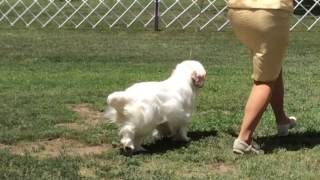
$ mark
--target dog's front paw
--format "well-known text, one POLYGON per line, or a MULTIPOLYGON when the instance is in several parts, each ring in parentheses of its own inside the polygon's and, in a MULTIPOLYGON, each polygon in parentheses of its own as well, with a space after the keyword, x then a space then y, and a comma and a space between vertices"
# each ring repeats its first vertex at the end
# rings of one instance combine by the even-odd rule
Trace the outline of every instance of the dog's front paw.
POLYGON ((179 129, 177 135, 176 133, 173 137, 173 139, 177 141, 188 142, 191 140, 187 135, 187 128, 183 127, 179 129))
POLYGON ((174 141, 187 142, 188 142, 192 139, 186 136, 176 135, 178 136, 174 136, 173 139, 174 141))
POLYGON ((186 136, 187 137, 183 137, 182 140, 186 142, 192 141, 191 140, 191 138, 190 138, 186 136))
POLYGON ((182 141, 187 142, 191 141, 191 138, 187 137, 188 136, 183 136, 182 139, 182 141))

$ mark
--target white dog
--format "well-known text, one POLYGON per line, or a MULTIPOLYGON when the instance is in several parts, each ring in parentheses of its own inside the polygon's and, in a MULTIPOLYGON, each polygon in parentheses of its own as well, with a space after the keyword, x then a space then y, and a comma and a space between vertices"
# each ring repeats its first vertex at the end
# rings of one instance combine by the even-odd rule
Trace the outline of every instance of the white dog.
POLYGON ((125 149, 129 148, 130 150, 137 151, 144 150, 141 145, 145 137, 152 134, 156 130, 160 135, 173 137, 175 140, 189 141, 189 137, 187 137, 187 123, 190 118, 195 107, 195 101, 198 91, 204 84, 206 72, 203 66, 200 62, 192 60, 186 60, 179 64, 178 64, 169 78, 160 82, 144 82, 135 84, 124 91, 114 92, 108 96, 107 101, 108 106, 106 116, 120 126, 121 143, 125 149))

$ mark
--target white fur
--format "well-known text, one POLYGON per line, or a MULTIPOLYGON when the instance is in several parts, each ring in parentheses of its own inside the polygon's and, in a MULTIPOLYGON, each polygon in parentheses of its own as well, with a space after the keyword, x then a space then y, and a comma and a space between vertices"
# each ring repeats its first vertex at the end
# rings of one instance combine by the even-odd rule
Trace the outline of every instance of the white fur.
POLYGON ((107 101, 108 106, 106 116, 120 126, 121 143, 125 148, 129 148, 135 151, 143 150, 141 145, 145 137, 151 134, 156 130, 161 136, 170 136, 177 140, 189 141, 189 137, 187 137, 187 123, 190 118, 195 107, 195 101, 198 89, 203 86, 206 74, 206 71, 200 62, 192 60, 187 60, 177 65, 175 69, 169 78, 160 82, 143 82, 135 84, 123 91, 114 92, 108 96, 107 101))

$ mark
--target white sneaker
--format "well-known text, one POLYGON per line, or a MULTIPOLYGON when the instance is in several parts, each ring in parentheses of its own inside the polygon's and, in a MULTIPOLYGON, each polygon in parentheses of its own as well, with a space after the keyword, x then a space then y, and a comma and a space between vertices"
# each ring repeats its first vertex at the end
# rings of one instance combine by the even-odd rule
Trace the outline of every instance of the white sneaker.
POLYGON ((237 154, 263 154, 263 151, 259 150, 258 150, 252 145, 247 144, 246 142, 241 140, 237 138, 234 142, 233 147, 233 152, 237 154))
POLYGON ((295 127, 296 125, 296 121, 297 121, 295 117, 291 116, 290 118, 289 116, 289 119, 291 122, 287 124, 282 125, 278 125, 277 128, 278 132, 278 136, 287 136, 289 133, 289 129, 291 129, 295 127))

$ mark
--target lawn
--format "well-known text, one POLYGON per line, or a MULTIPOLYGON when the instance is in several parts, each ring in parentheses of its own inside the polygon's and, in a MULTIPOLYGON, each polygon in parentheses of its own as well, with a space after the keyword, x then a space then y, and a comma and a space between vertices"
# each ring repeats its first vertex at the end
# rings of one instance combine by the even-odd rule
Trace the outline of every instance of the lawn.
POLYGON ((141 30, 137 31, 125 30, 106 30, 30 29, 1 27, 0 33, 0 179, 318 179, 320 172, 320 101, 319 41, 320 34, 316 32, 292 32, 289 48, 284 67, 285 91, 285 104, 288 114, 298 117, 298 126, 285 138, 276 138, 276 127, 272 112, 268 108, 254 136, 256 141, 265 152, 264 156, 239 156, 232 153, 232 144, 238 132, 246 99, 249 93, 251 84, 251 66, 248 52, 236 39, 232 32, 200 32, 171 30, 159 32, 141 30), (107 95, 114 91, 123 89, 136 82, 162 80, 167 78, 176 64, 185 59, 197 59, 203 63, 208 73, 206 84, 200 92, 195 113, 189 126, 191 142, 183 144, 166 139, 146 142, 145 147, 147 152, 130 156, 123 154, 117 146, 119 141, 117 127, 106 122, 103 117, 107 95))

